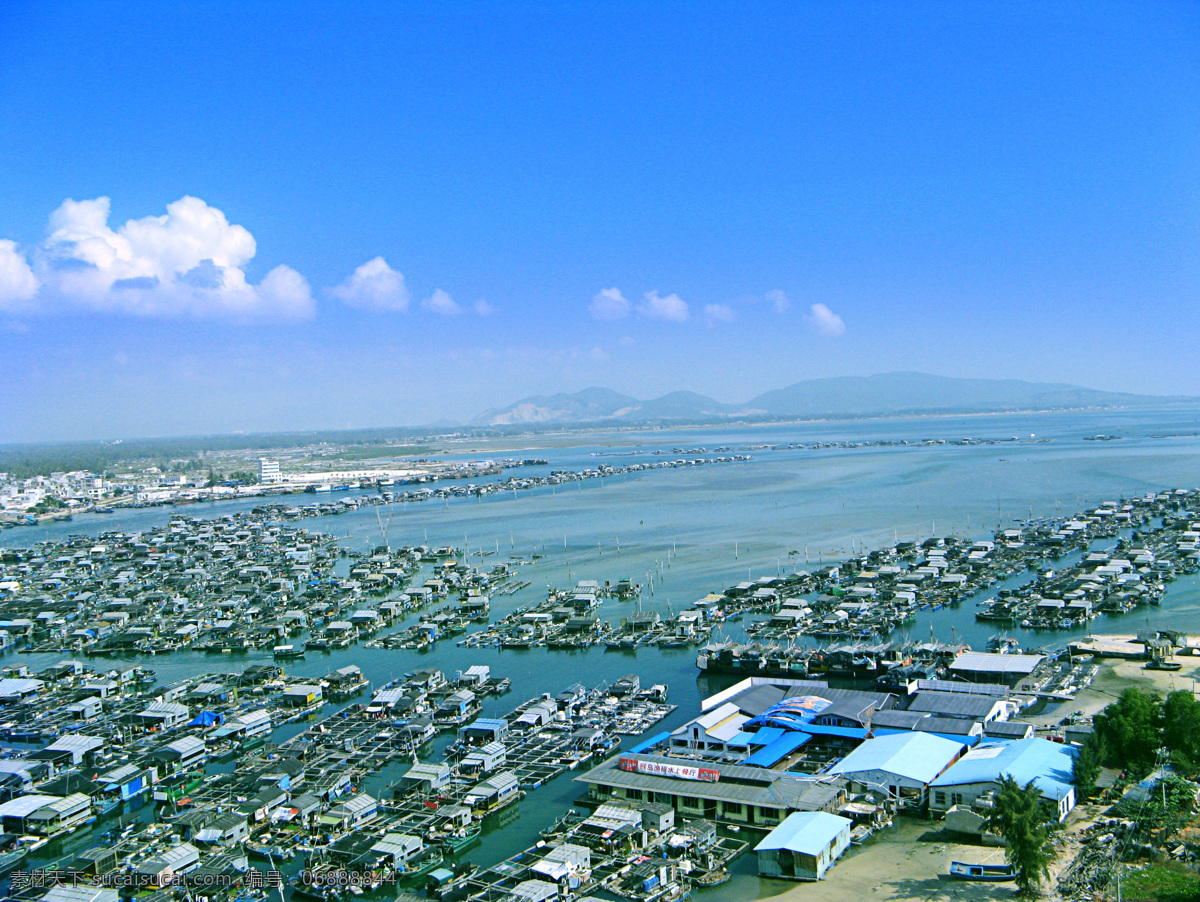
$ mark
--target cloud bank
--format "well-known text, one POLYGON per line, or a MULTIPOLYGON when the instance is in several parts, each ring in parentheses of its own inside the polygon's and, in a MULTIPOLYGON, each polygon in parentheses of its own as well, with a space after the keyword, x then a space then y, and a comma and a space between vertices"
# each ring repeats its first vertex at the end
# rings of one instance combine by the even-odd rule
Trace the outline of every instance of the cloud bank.
POLYGON ((106 196, 84 201, 67 200, 51 215, 47 238, 23 255, 11 241, 0 242, 0 307, 16 312, 34 312, 64 307, 151 317, 263 319, 304 319, 312 316, 316 307, 307 281, 288 266, 276 266, 257 285, 249 283, 243 268, 257 252, 253 236, 242 226, 229 223, 223 212, 194 197, 186 196, 168 205, 164 215, 129 220, 115 229, 109 226, 110 200, 106 196))

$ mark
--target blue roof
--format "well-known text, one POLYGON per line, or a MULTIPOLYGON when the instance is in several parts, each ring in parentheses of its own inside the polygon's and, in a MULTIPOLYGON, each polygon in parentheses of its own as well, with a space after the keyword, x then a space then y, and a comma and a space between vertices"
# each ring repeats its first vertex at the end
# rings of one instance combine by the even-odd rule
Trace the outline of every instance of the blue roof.
POLYGON ((755 847, 755 851, 784 849, 818 857, 841 832, 850 828, 852 821, 846 818, 819 811, 815 812, 797 812, 792 814, 773 830, 755 847))
POLYGON ((867 740, 831 769, 833 774, 849 774, 874 770, 883 771, 927 785, 962 751, 964 744, 923 732, 906 732, 879 736, 867 740))
POLYGON ((668 730, 654 735, 646 739, 629 749, 629 753, 636 753, 643 752, 669 739, 671 734, 668 730))
POLYGON ((785 735, 785 730, 773 727, 760 729, 755 733, 751 734, 753 744, 761 746, 765 746, 770 744, 785 735))
POLYGON ((772 766, 811 739, 811 735, 799 732, 788 732, 752 754, 740 763, 746 765, 768 767, 772 766))
POLYGON ((754 734, 740 731, 725 740, 726 747, 737 747, 741 748, 748 747, 754 738, 754 734))
POLYGON ((981 744, 969 752, 933 782, 933 786, 951 786, 998 781, 1002 776, 1008 776, 1024 786, 1032 781, 1046 798, 1059 800, 1073 788, 1072 776, 1075 753, 1066 745, 1039 738, 1030 738, 1013 742, 992 742, 981 744))
POLYGON ((508 725, 507 721, 503 719, 490 719, 480 718, 468 725, 464 729, 498 730, 505 729, 508 725))

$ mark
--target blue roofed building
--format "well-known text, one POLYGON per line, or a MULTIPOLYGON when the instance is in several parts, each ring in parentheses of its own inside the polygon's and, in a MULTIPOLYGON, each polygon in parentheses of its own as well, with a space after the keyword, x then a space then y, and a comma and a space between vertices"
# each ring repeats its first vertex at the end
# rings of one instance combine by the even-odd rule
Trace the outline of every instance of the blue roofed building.
POLYGON ((852 790, 882 791, 896 801, 924 802, 929 785, 963 755, 965 745, 930 733, 911 732, 889 734, 867 740, 830 769, 830 773, 845 777, 850 781, 852 790))
POLYGON ((759 876, 798 880, 820 880, 850 844, 852 821, 846 818, 821 811, 793 813, 763 839, 755 848, 759 876))
POLYGON ((930 803, 930 810, 944 812, 957 805, 972 805, 981 795, 998 789, 1001 778, 1007 775, 1023 786, 1033 781, 1058 821, 1063 820, 1076 803, 1072 777, 1075 752, 1071 747, 1039 738, 1030 738, 1012 742, 985 743, 975 747, 933 781, 930 803))

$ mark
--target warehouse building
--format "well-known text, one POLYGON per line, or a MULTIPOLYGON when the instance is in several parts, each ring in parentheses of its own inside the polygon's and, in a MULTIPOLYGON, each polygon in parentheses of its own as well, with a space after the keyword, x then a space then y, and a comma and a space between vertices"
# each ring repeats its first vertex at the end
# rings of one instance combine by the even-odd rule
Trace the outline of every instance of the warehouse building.
POLYGON ((1062 821, 1074 806, 1073 768, 1075 753, 1069 746, 1039 738, 1031 738, 1014 742, 981 744, 969 752, 933 781, 930 803, 930 810, 944 812, 957 805, 970 807, 980 796, 998 789, 1001 778, 1010 777, 1023 786, 1032 781, 1041 793, 1044 802, 1058 821, 1062 821))
POLYGON ((964 753, 965 745, 927 732, 893 733, 867 740, 833 767, 830 772, 848 778, 852 790, 881 791, 897 802, 923 803, 930 784, 964 753))

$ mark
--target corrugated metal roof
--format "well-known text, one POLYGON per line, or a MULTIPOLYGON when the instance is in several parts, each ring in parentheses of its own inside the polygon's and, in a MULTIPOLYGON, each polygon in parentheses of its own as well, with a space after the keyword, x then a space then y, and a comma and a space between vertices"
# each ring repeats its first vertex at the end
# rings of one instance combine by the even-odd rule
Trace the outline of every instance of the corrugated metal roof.
POLYGON ((60 797, 38 794, 32 794, 15 798, 0 804, 0 817, 27 817, 48 804, 57 801, 60 797))
POLYGON ((831 773, 847 775, 877 770, 925 784, 933 780, 963 749, 963 744, 922 732, 892 734, 867 740, 831 769, 831 773))
POLYGON ((921 722, 929 717, 927 712, 914 712, 894 710, 878 712, 872 718, 873 728, 887 728, 911 730, 918 729, 921 722))
POLYGON ((908 708, 909 711, 965 717, 986 717, 996 705, 998 699, 994 697, 932 691, 919 691, 914 697, 908 708))
MULTIPOLYGON (((839 795, 845 782, 841 777, 817 778, 773 771, 758 767, 707 763, 707 767, 719 770, 721 776, 719 782, 689 781, 672 777, 632 772, 619 769, 618 758, 612 758, 583 775, 576 777, 574 781, 647 790, 663 793, 776 807, 816 810, 823 807, 839 795)), ((637 759, 678 765, 681 759, 640 754, 637 759)))
POLYGON ((502 730, 508 728, 508 722, 503 719, 492 719, 480 718, 471 723, 466 729, 473 729, 502 730))
MULTIPOLYGON (((4 678, 0 680, 0 697, 8 697, 27 694, 31 692, 40 691, 44 685, 43 681, 36 679, 4 678)), ((15 625, 18 621, 12 621, 15 625)))
POLYGON ((771 767, 811 739, 811 734, 796 732, 791 732, 782 736, 755 752, 742 762, 747 765, 766 767, 771 767))
POLYGON ((1023 786, 1032 780, 1045 797, 1057 800, 1065 796, 1073 787, 1074 752, 1066 745, 1039 738, 1030 738, 1009 743, 1001 742, 983 744, 973 749, 933 782, 934 787, 996 782, 1003 776, 1009 776, 1023 786))
POLYGON ((104 747, 104 741, 97 737, 78 735, 62 736, 47 747, 43 751, 81 753, 90 751, 104 747))
POLYGON ((354 814, 360 813, 369 810, 378 806, 378 801, 373 797, 366 793, 362 793, 340 803, 338 807, 349 813, 354 814))
POLYGON ((157 716, 164 715, 187 716, 190 712, 187 706, 177 703, 156 701, 149 704, 140 714, 144 715, 157 716))
POLYGON ((852 821, 840 816, 818 811, 793 813, 755 847, 755 851, 785 849, 817 857, 843 832, 851 827, 852 821))
POLYGON ((962 670, 976 672, 1019 674, 1030 674, 1046 656, 1040 655, 1012 654, 978 652, 962 652, 950 666, 950 670, 962 670))
POLYGON ((186 736, 165 745, 166 748, 182 756, 188 755, 205 748, 205 742, 198 737, 190 736, 186 736))
POLYGON ((423 846, 421 839, 411 834, 388 833, 370 847, 370 851, 393 856, 409 854, 420 851, 423 846))
POLYGON ((77 884, 56 884, 46 894, 42 896, 40 902, 118 902, 120 892, 115 888, 93 886, 86 883, 77 884))

